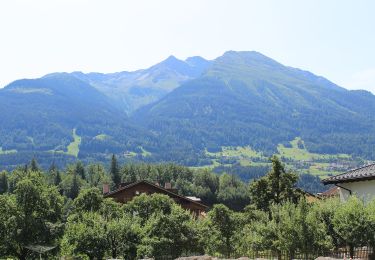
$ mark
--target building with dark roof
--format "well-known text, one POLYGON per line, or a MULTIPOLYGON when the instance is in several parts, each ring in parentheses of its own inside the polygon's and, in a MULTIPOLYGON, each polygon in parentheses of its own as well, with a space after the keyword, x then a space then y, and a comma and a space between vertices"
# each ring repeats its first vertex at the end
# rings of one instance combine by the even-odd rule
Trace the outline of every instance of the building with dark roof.
POLYGON ((336 186, 334 186, 329 189, 321 193, 318 193, 319 197, 323 198, 323 199, 327 198, 331 198, 338 197, 340 194, 340 188, 336 186))
POLYGON ((176 189, 173 189, 170 183, 166 183, 165 187, 143 180, 139 181, 126 183, 121 183, 117 189, 110 191, 108 186, 103 186, 104 197, 109 197, 120 203, 126 203, 132 200, 136 196, 141 194, 145 194, 150 195, 156 193, 167 195, 183 208, 191 211, 194 215, 199 216, 205 215, 205 213, 208 207, 201 202, 199 198, 193 197, 188 197, 178 194, 176 189))
POLYGON ((332 184, 339 188, 339 192, 341 200, 345 200, 351 195, 355 195, 364 199, 365 200, 369 200, 375 198, 375 164, 371 164, 334 176, 322 180, 323 185, 332 184))

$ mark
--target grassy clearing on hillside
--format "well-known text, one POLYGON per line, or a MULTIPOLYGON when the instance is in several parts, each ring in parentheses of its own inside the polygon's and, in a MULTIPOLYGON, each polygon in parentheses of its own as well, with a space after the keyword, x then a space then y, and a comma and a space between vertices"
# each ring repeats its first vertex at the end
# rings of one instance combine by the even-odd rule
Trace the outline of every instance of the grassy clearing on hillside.
POLYGON ((96 136, 95 135, 94 139, 97 140, 103 141, 108 139, 111 138, 111 137, 105 134, 100 134, 96 136))
POLYGON ((297 137, 292 141, 290 143, 292 147, 285 147, 284 145, 280 144, 278 145, 277 149, 280 156, 290 159, 295 160, 304 161, 323 160, 327 160, 336 158, 343 159, 350 159, 351 157, 350 155, 344 154, 331 155, 325 154, 318 154, 309 152, 306 148, 304 142, 300 137, 297 137))
POLYGON ((348 164, 348 162, 355 161, 350 155, 346 154, 333 154, 335 155, 311 153, 307 150, 303 141, 300 137, 296 137, 291 143, 290 141, 291 147, 286 147, 280 143, 277 148, 279 155, 289 160, 288 165, 294 165, 295 170, 299 168, 296 164, 303 163, 307 163, 307 170, 299 170, 302 172, 307 172, 314 175, 324 178, 328 176, 328 174, 334 174, 334 175, 346 170, 343 165, 348 164), (342 165, 341 168, 332 166, 332 161, 337 161, 342 165))
POLYGON ((148 150, 146 150, 141 146, 140 148, 142 152, 141 154, 143 157, 147 157, 152 155, 152 153, 147 151, 148 150))
POLYGON ((336 175, 343 172, 329 170, 328 167, 329 167, 329 163, 314 163, 309 167, 308 171, 310 174, 318 176, 322 179, 323 179, 329 176, 328 174, 335 175, 336 175))
POLYGON ((223 146, 221 152, 214 152, 216 153, 206 151, 206 155, 214 157, 234 157, 253 158, 263 158, 264 156, 260 153, 254 150, 249 146, 241 147, 242 146, 233 147, 227 146, 223 146))
POLYGON ((1 146, 0 149, 0 155, 10 154, 17 153, 17 150, 14 149, 10 150, 3 150, 1 146))
POLYGON ((49 152, 53 153, 57 153, 70 155, 76 157, 78 157, 79 149, 80 143, 81 145, 81 137, 76 133, 76 129, 74 128, 72 132, 73 140, 67 147, 67 151, 66 152, 62 150, 50 150, 49 152))
MULTIPOLYGON (((303 174, 304 173, 309 173, 324 178, 329 175, 341 173, 356 165, 356 159, 347 154, 333 154, 335 155, 311 153, 307 150, 304 141, 299 137, 297 137, 290 142, 290 148, 281 144, 277 145, 278 156, 285 159, 284 162, 287 169, 303 174)), ((221 147, 221 152, 211 152, 205 151, 206 156, 210 158, 212 163, 209 165, 198 167, 201 168, 214 168, 218 166, 223 166, 227 163, 238 163, 242 166, 271 166, 268 158, 261 153, 254 150, 249 146, 241 147, 221 147)))
POLYGON ((76 134, 76 129, 73 129, 73 136, 74 140, 67 146, 67 154, 72 155, 76 157, 78 157, 79 150, 79 146, 81 143, 81 137, 76 134))
POLYGON ((240 165, 243 166, 248 166, 252 165, 252 164, 251 160, 247 159, 243 159, 243 158, 239 160, 240 165))
POLYGON ((219 162, 224 159, 233 159, 237 161, 242 166, 261 166, 268 165, 269 163, 265 162, 269 159, 267 157, 263 156, 263 154, 254 150, 249 146, 243 146, 245 147, 238 146, 234 147, 230 146, 222 146, 220 152, 210 152, 206 150, 205 153, 207 157, 211 158, 212 164, 193 168, 209 168, 211 169, 220 166, 231 166, 230 162, 229 164, 219 162))
POLYGON ((132 151, 126 151, 125 153, 124 151, 124 156, 128 158, 136 157, 137 155, 138 154, 132 151))
POLYGON ((139 146, 136 148, 142 151, 138 152, 130 151, 125 151, 124 154, 125 157, 129 158, 138 157, 136 156, 140 155, 144 157, 147 157, 152 155, 152 153, 146 150, 141 146, 139 146))

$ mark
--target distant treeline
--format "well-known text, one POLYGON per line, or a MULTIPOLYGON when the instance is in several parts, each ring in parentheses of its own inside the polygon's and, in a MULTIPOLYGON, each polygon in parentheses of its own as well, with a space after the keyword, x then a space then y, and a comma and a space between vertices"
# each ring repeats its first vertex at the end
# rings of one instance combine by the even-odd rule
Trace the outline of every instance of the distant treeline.
MULTIPOLYGON (((121 172, 125 179, 129 171, 135 171, 131 175, 136 175, 140 172, 145 172, 137 176, 143 176, 147 173, 146 179, 153 181, 159 181, 152 172, 158 171, 162 173, 158 178, 166 179, 171 177, 170 171, 181 172, 181 175, 175 174, 175 178, 168 179, 168 182, 177 183, 178 179, 183 177, 187 171, 191 177, 195 171, 198 175, 204 172, 215 173, 219 175, 226 173, 230 175, 238 181, 240 180, 246 184, 265 175, 270 170, 270 166, 242 166, 238 164, 234 164, 231 166, 217 166, 211 170, 199 169, 195 169, 170 163, 144 163, 133 160, 122 160, 118 162, 124 166, 119 167, 121 172)), ((99 165, 99 167, 105 174, 108 170, 108 166, 100 163, 95 163, 95 158, 83 161, 77 161, 76 157, 57 153, 52 156, 43 152, 31 154, 26 152, 23 152, 11 155, 4 155, 0 156, 0 166, 6 162, 8 166, 2 168, 9 171, 26 166, 21 164, 26 158, 30 158, 29 162, 34 158, 38 158, 38 166, 47 175, 51 172, 51 168, 55 169, 59 169, 60 175, 65 176, 67 172, 72 172, 76 165, 82 165, 85 169, 86 175, 89 174, 89 169, 93 169, 93 165, 99 165), (51 159, 53 162, 51 166, 51 159)), ((320 177, 309 174, 300 174, 297 186, 302 189, 312 193, 322 192, 328 188, 321 184, 320 177)), ((103 157, 98 161, 108 161, 108 157, 103 157)), ((193 179, 188 179, 188 182, 193 182, 193 179)), ((180 189, 186 191, 186 189, 182 188, 180 189)), ((219 178, 217 175, 215 178, 219 178)), ((225 176, 221 178, 227 178, 225 176)))

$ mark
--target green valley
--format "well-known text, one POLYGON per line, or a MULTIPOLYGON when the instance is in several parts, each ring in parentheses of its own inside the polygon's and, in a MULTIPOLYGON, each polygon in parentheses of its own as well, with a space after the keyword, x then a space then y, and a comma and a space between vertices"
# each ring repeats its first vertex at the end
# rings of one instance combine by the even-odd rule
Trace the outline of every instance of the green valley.
MULTIPOLYGON (((287 168, 302 174, 308 173, 314 175, 324 178, 328 176, 340 173, 359 166, 370 161, 364 161, 363 159, 346 154, 323 154, 313 153, 307 150, 303 141, 300 137, 296 137, 294 140, 290 141, 288 145, 279 144, 277 147, 277 154, 286 165, 287 168)), ((269 158, 262 153, 254 150, 249 146, 239 147, 241 146, 233 147, 223 146, 219 152, 209 152, 206 150, 205 155, 211 160, 211 164, 198 167, 199 168, 214 168, 220 166, 229 166, 235 164, 243 166, 257 167, 262 166, 270 166, 269 158)))

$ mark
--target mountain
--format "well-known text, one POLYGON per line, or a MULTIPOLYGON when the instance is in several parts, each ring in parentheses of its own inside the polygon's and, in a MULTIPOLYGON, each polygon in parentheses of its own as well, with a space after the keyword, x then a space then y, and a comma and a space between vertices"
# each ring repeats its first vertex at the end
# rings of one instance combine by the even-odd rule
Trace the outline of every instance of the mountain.
POLYGON ((349 91, 323 78, 309 72, 285 66, 257 52, 236 52, 230 51, 213 61, 207 71, 199 77, 184 83, 156 103, 140 109, 131 117, 144 126, 165 137, 171 137, 177 142, 189 142, 198 151, 207 148, 216 149, 221 146, 238 146, 249 145, 256 150, 271 153, 277 152, 276 147, 281 143, 285 144, 297 137, 301 137, 311 152, 334 154, 343 153, 374 158, 375 96, 366 91, 349 91))
POLYGON ((199 76, 210 66, 210 62, 200 57, 191 57, 184 61, 180 60, 172 55, 165 60, 147 69, 130 72, 123 72, 106 74, 94 73, 84 74, 80 72, 71 73, 76 77, 88 83, 93 86, 113 100, 118 107, 127 113, 131 113, 138 108, 158 100, 174 89, 178 87, 181 83, 199 76))
POLYGON ((0 155, 6 155, 7 163, 14 160, 10 156, 17 157, 17 162, 22 161, 19 155, 25 152, 33 154, 42 152, 54 156, 72 157, 77 156, 80 148, 83 156, 85 151, 88 157, 90 151, 103 152, 109 149, 117 152, 124 149, 128 146, 132 147, 131 136, 135 137, 140 132, 128 123, 128 118, 124 113, 112 105, 112 101, 102 93, 88 84, 67 73, 56 73, 37 79, 29 79, 17 80, 0 90, 0 119, 2 123, 0 129, 0 155), (95 136, 104 137, 104 132, 108 139, 105 146, 95 136), (113 135, 117 140, 111 139, 113 135), (125 130, 127 134, 123 135, 125 130))
POLYGON ((100 73, 53 73, 38 79, 17 80, 0 90, 0 164, 5 168, 24 163, 34 156, 45 166, 56 160, 61 164, 78 159, 85 161, 106 161, 112 153, 118 154, 120 161, 175 162, 190 166, 221 168, 231 171, 228 167, 233 165, 243 173, 247 171, 237 167, 260 166, 257 172, 266 170, 269 164, 267 157, 274 153, 279 154, 288 165, 302 171, 321 176, 338 172, 366 161, 375 159, 375 96, 366 91, 350 91, 310 72, 286 66, 257 52, 241 52, 229 51, 214 60, 209 61, 197 56, 182 61, 172 56, 149 68, 135 71, 104 74, 100 73))

